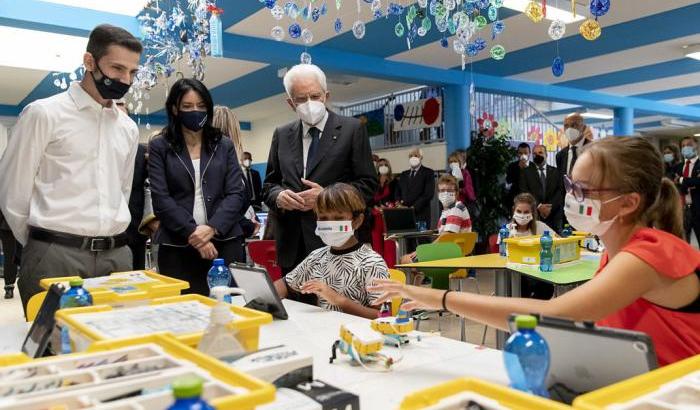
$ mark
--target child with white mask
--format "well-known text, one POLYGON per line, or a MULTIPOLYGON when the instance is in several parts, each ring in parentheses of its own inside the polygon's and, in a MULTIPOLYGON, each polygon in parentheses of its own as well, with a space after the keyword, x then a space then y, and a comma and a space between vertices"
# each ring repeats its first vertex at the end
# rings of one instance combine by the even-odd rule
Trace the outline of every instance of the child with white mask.
POLYGON ((535 198, 530 193, 523 193, 516 196, 514 200, 512 221, 508 226, 510 233, 510 237, 517 237, 533 235, 542 235, 544 231, 548 231, 556 236, 553 229, 543 222, 538 220, 537 206, 535 198))
POLYGON ((377 317, 380 306, 374 303, 379 294, 366 291, 366 287, 374 280, 388 278, 388 268, 382 257, 368 245, 359 242, 353 233, 361 226, 364 219, 365 204, 359 192, 349 184, 337 183, 323 189, 317 199, 315 207, 317 218, 316 233, 326 245, 313 251, 293 270, 283 278, 275 281, 275 287, 280 297, 284 298, 293 293, 315 295, 318 299, 318 305, 324 308, 373 319, 377 317))

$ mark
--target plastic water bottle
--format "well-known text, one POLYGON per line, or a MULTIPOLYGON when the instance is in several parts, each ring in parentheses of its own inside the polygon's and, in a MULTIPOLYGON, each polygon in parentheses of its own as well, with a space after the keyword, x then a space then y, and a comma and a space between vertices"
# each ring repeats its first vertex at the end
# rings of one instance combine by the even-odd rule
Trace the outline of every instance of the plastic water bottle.
POLYGON ((500 228, 499 233, 499 250, 500 256, 504 256, 503 257, 507 256, 507 245, 505 241, 509 236, 509 230, 506 224, 505 224, 500 228))
MULTIPOLYGON (((223 286, 228 287, 230 283, 231 274, 228 268, 225 264, 224 259, 214 259, 212 266, 208 272, 207 277, 207 281, 210 291, 211 296, 211 289, 218 286, 223 286)), ((231 296, 227 295, 224 299, 224 302, 231 303, 231 296)))
POLYGON ((544 231, 543 235, 540 240, 541 247, 540 256, 540 271, 545 272, 552 272, 553 268, 553 262, 554 256, 552 250, 553 244, 553 240, 550 235, 549 231, 544 231))
MULTIPOLYGON (((87 290, 83 288, 84 279, 74 279, 69 282, 70 288, 64 292, 59 301, 60 309, 69 308, 90 306, 94 303, 91 295, 87 290)), ((69 332, 67 325, 61 328, 61 353, 66 354, 71 353, 71 348, 69 332)))
POLYGON ((210 20, 209 18, 210 41, 210 52, 212 57, 223 57, 223 46, 222 27, 222 23, 219 15, 220 13, 218 9, 212 10, 210 20))
POLYGON ((176 402, 166 409, 171 410, 216 410, 204 400, 201 397, 203 390, 203 382, 200 378, 193 376, 184 376, 174 380, 172 384, 173 394, 176 402))
POLYGON ((571 226, 569 224, 565 224, 563 229, 561 233, 562 238, 566 238, 571 236, 573 234, 571 226))
POLYGON ((550 364, 550 352, 547 342, 535 329, 538 321, 533 315, 516 316, 515 322, 518 330, 509 337, 504 348, 504 357, 505 365, 512 387, 519 390, 545 397, 549 396, 546 386, 546 379, 550 364))

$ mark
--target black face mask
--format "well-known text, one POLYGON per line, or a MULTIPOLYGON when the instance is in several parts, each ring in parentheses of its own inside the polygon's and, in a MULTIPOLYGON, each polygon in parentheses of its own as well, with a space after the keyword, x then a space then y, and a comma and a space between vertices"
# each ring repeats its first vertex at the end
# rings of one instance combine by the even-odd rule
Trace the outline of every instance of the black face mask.
POLYGON ((178 114, 181 124, 188 129, 195 132, 201 130, 207 122, 207 111, 180 111, 178 114))
POLYGON ((114 79, 112 79, 106 76, 99 67, 96 62, 95 64, 96 70, 100 72, 101 76, 99 80, 94 76, 94 72, 91 72, 92 77, 99 94, 105 99, 121 99, 128 91, 132 84, 126 84, 114 79))
POLYGON ((540 165, 542 165, 545 161, 545 157, 540 155, 534 155, 533 160, 534 163, 539 166, 540 165))

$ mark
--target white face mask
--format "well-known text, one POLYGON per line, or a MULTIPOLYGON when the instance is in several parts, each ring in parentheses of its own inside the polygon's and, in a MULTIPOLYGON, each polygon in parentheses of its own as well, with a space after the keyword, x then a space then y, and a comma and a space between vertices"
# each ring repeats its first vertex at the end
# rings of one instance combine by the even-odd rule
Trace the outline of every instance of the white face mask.
POLYGON ((389 170, 388 166, 383 165, 378 167, 378 170, 381 175, 388 175, 389 171, 389 170))
POLYGON ((519 225, 522 226, 526 225, 531 222, 533 218, 532 214, 523 214, 515 213, 513 216, 514 221, 519 225))
POLYGON ((529 156, 525 154, 524 154, 520 156, 520 160, 523 162, 527 162, 529 160, 529 156))
POLYGON ((572 144, 576 144, 580 138, 581 134, 579 130, 574 128, 569 128, 565 130, 565 135, 570 143, 572 144))
POLYGON ((444 208, 447 208, 453 205, 456 201, 456 194, 453 192, 440 192, 438 196, 439 201, 441 202, 444 208))
POLYGON ((326 108, 324 103, 320 101, 308 101, 304 103, 296 106, 296 111, 300 119, 305 123, 310 126, 314 126, 320 122, 323 118, 326 112, 326 108))
POLYGON ((251 164, 251 160, 247 159, 243 160, 243 166, 247 168, 249 168, 251 164))
POLYGON ((418 167, 421 163, 421 159, 418 157, 410 157, 409 162, 410 166, 413 168, 414 168, 418 167))
POLYGON ((600 200, 585 198, 583 202, 578 202, 572 194, 567 193, 565 197, 565 215, 571 226, 578 231, 588 232, 600 237, 606 234, 617 219, 617 215, 608 221, 600 221, 600 214, 602 205, 612 202, 622 197, 621 195, 603 202, 600 200))
POLYGON ((352 226, 352 221, 317 221, 316 235, 320 237, 325 244, 332 247, 339 247, 345 244, 354 234, 354 230, 352 226))

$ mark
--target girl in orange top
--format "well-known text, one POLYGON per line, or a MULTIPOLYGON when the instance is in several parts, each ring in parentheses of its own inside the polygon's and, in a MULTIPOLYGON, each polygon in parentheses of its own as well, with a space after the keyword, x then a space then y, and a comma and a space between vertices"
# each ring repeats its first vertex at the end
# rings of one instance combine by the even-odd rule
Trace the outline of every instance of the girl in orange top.
POLYGON ((571 177, 565 176, 566 189, 565 211, 570 224, 578 230, 592 232, 601 238, 606 247, 597 275, 587 283, 559 297, 546 301, 451 292, 404 285, 386 280, 377 280, 370 290, 384 292, 378 303, 399 296, 412 300, 404 306, 408 309, 426 308, 435 309, 443 307, 457 314, 505 330, 510 313, 538 312, 543 315, 595 321, 600 325, 640 331, 649 334, 654 342, 660 365, 665 365, 700 353, 700 252, 683 241, 682 218, 678 192, 671 181, 663 177, 663 163, 659 151, 650 143, 640 138, 622 138, 612 137, 587 145, 573 168, 571 177))

